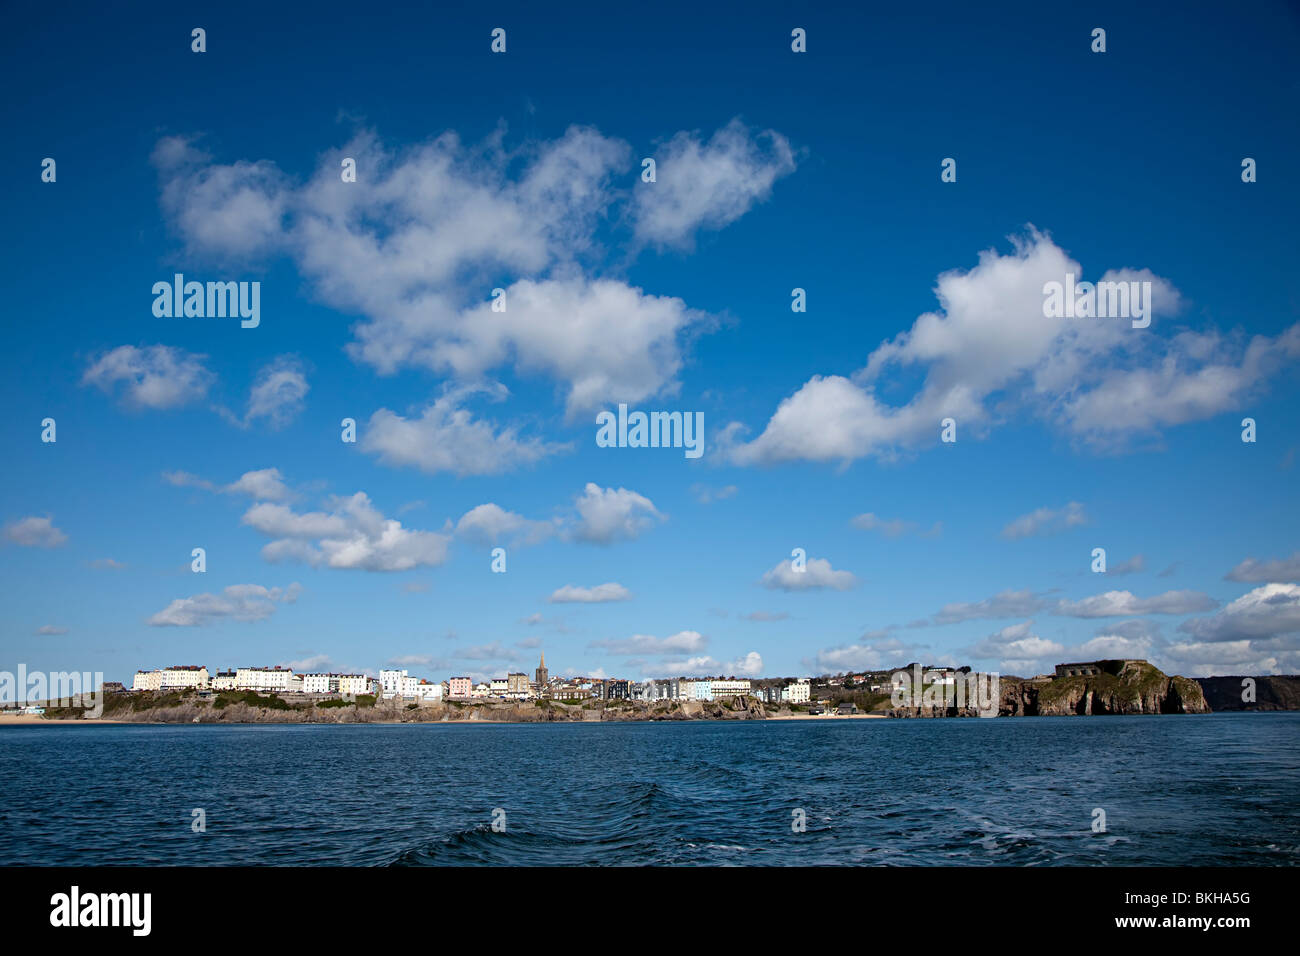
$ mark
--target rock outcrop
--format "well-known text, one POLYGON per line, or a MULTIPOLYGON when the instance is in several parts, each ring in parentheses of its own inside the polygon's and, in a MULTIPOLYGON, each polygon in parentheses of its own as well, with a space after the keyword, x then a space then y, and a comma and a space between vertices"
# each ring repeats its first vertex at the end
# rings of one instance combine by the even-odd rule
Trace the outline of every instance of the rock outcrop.
POLYGON ((1168 676, 1147 662, 1128 662, 1116 673, 1105 673, 1089 676, 1064 677, 1034 684, 1036 691, 1032 705, 1039 716, 1090 715, 1166 714, 1209 713, 1210 709, 1197 681, 1180 676, 1168 676))
MULTIPOLYGON (((1115 662, 1105 661, 1102 674, 1029 680, 1013 677, 1000 677, 998 716, 1130 715, 1135 714, 1192 714, 1209 713, 1211 709, 1197 681, 1179 676, 1168 676, 1148 662, 1115 662)), ((888 713, 895 717, 980 716, 972 700, 959 707, 951 702, 895 708, 888 713)))

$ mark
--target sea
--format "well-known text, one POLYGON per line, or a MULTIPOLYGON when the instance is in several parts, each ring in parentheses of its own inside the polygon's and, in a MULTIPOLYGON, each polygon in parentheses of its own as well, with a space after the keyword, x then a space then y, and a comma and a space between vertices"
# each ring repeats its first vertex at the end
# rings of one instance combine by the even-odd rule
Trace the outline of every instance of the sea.
POLYGON ((624 723, 336 725, 29 725, 0 727, 0 865, 252 865, 481 866, 612 865, 915 866, 1296 865, 1300 860, 1300 712, 1180 716, 624 723))

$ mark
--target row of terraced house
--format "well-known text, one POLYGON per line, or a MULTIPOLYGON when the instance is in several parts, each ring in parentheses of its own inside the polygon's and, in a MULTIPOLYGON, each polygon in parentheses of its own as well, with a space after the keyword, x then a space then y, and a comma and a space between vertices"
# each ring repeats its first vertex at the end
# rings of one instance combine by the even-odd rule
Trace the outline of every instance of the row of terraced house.
POLYGON ((133 681, 131 691, 161 691, 189 689, 219 691, 287 692, 350 695, 382 693, 380 681, 362 674, 337 674, 297 673, 287 667, 246 667, 210 674, 205 665, 179 665, 150 671, 138 670, 133 681))
POLYGON ((525 700, 535 698, 661 701, 666 700, 718 701, 744 696, 758 697, 771 702, 808 703, 811 684, 806 677, 777 686, 753 687, 749 679, 721 678, 676 678, 641 681, 599 678, 550 678, 543 657, 532 679, 524 672, 511 672, 503 677, 477 682, 466 676, 457 676, 438 683, 411 675, 406 669, 381 669, 377 679, 363 674, 296 673, 289 666, 246 667, 210 674, 205 665, 181 665, 148 671, 136 671, 132 691, 161 691, 191 689, 217 691, 244 691, 351 696, 362 694, 411 700, 462 700, 485 699, 525 700))

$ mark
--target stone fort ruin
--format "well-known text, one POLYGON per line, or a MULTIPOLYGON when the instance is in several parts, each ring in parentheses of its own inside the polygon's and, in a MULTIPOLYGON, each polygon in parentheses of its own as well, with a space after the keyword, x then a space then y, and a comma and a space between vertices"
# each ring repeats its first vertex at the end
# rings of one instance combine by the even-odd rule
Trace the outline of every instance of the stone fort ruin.
POLYGON ((1148 663, 1141 659, 1113 659, 1088 662, 1079 662, 1059 664, 1055 666, 1055 679, 1078 676, 1094 676, 1106 673, 1117 676, 1130 666, 1148 663))

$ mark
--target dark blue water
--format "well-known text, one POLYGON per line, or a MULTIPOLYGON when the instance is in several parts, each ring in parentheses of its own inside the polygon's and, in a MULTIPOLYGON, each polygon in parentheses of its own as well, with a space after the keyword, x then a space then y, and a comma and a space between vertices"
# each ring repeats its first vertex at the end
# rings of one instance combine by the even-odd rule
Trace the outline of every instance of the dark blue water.
POLYGON ((274 726, 37 726, 0 728, 0 864, 702 864, 1293 865, 1300 861, 1300 713, 1145 717, 510 725, 274 726), (192 809, 206 810, 206 833, 191 832, 192 809), (1093 833, 1094 807, 1106 811, 1106 833, 1093 833), (792 832, 795 810, 805 814, 807 832, 792 832), (495 808, 504 810, 504 833, 491 829, 495 808))

